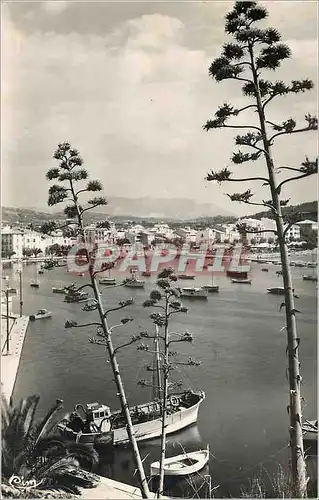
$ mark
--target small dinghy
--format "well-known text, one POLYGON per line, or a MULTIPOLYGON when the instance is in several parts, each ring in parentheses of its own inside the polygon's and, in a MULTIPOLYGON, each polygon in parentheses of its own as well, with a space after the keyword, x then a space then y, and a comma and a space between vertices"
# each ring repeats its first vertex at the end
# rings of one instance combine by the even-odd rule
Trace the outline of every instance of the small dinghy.
POLYGON ((44 319, 51 318, 53 313, 45 309, 41 309, 34 315, 30 315, 30 320, 33 321, 40 319, 44 319))
POLYGON ((99 280, 99 284, 108 286, 112 286, 116 285, 116 279, 114 278, 108 277, 104 277, 99 280))
POLYGON ((40 284, 39 286, 39 283, 33 281, 30 283, 30 287, 37 288, 39 288, 40 284))
MULTIPOLYGON (((206 450, 201 450, 189 453, 184 453, 180 455, 164 459, 164 476, 171 475, 184 476, 188 475, 193 474, 203 469, 209 460, 209 445, 206 450)), ((151 464, 151 476, 155 476, 159 475, 160 471, 160 462, 156 461, 151 464)))
POLYGON ((285 288, 283 287, 270 287, 272 288, 267 288, 267 292, 270 294, 281 295, 285 295, 285 288))
POLYGON ((182 298, 201 299, 207 300, 208 295, 208 291, 204 289, 200 288, 199 288, 186 287, 181 289, 180 293, 182 298))
POLYGON ((248 284, 250 285, 252 281, 253 280, 249 279, 234 278, 232 279, 231 280, 232 283, 243 284, 248 284))
POLYGON ((55 293, 64 294, 65 292, 65 288, 63 287, 52 287, 52 292, 55 293))

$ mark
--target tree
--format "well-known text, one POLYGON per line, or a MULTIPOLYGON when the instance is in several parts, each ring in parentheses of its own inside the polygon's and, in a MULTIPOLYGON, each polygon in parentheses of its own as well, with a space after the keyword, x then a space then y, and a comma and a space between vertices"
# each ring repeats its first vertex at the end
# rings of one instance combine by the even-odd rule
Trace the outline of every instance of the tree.
MULTIPOLYGON (((299 167, 284 166, 276 167, 272 147, 278 138, 293 134, 318 130, 317 118, 309 114, 305 114, 305 123, 298 126, 295 120, 291 118, 286 119, 280 123, 273 123, 268 116, 268 105, 281 96, 303 92, 313 89, 313 82, 309 80, 295 80, 288 84, 282 81, 273 81, 262 78, 262 72, 268 75, 270 70, 276 70, 291 54, 289 47, 280 42, 281 36, 275 28, 259 28, 257 23, 265 19, 268 14, 265 8, 252 1, 238 1, 226 17, 225 32, 233 38, 232 42, 224 44, 221 56, 214 60, 209 69, 210 76, 217 82, 225 80, 233 80, 241 83, 244 96, 251 100, 248 104, 238 109, 227 103, 219 107, 212 119, 208 120, 204 127, 205 131, 221 128, 248 129, 247 134, 235 136, 236 145, 248 148, 248 152, 240 150, 233 153, 232 161, 236 166, 249 161, 265 160, 268 175, 239 178, 234 178, 232 172, 226 167, 219 171, 211 171, 207 176, 207 181, 232 182, 259 181, 270 188, 271 201, 253 202, 254 193, 249 189, 241 193, 229 194, 230 199, 250 205, 262 206, 269 208, 276 223, 276 231, 268 231, 275 233, 279 242, 285 292, 285 303, 289 382, 290 394, 289 409, 290 423, 291 469, 294 497, 305 497, 307 493, 307 484, 302 435, 302 415, 300 389, 299 355, 298 350, 300 340, 297 335, 296 322, 297 311, 294 304, 293 286, 288 257, 287 243, 285 237, 289 228, 297 220, 291 220, 284 226, 282 207, 287 205, 289 201, 281 198, 282 188, 286 183, 308 177, 317 172, 317 160, 306 159, 299 167), (255 111, 253 116, 258 118, 251 125, 241 124, 232 120, 248 110, 255 111), (278 183, 277 170, 288 172, 291 176, 278 183)), ((258 232, 242 225, 239 229, 244 232, 258 232)))
POLYGON ((40 248, 36 248, 32 250, 33 253, 36 258, 39 254, 43 253, 41 249, 40 248))
POLYGON ((47 248, 47 253, 49 254, 58 256, 61 255, 61 246, 59 244, 55 243, 47 248))
POLYGON ((23 248, 22 253, 24 257, 31 257, 32 255, 33 254, 31 249, 27 248, 23 248))
POLYGON ((310 249, 314 249, 317 248, 318 240, 318 232, 314 230, 305 230, 302 235, 302 238, 306 243, 305 247, 310 249))
MULTIPOLYGON (((113 327, 109 327, 107 317, 110 312, 122 309, 130 305, 132 301, 120 302, 118 307, 109 309, 105 311, 102 302, 101 295, 95 275, 102 270, 95 269, 95 259, 98 249, 95 244, 89 252, 84 227, 84 217, 91 209, 108 204, 104 196, 98 196, 88 199, 86 208, 80 204, 79 195, 101 192, 103 188, 101 183, 96 180, 89 180, 84 188, 77 189, 78 183, 88 179, 88 171, 82 168, 83 162, 78 150, 72 148, 70 144, 66 142, 58 145, 53 157, 58 161, 58 166, 49 170, 45 177, 50 181, 55 180, 60 183, 52 185, 49 189, 48 205, 53 206, 62 202, 68 202, 63 214, 77 227, 77 233, 83 245, 86 261, 89 266, 89 283, 79 287, 78 291, 88 287, 94 294, 94 302, 83 310, 90 311, 97 310, 101 322, 93 322, 83 325, 79 325, 75 322, 66 321, 65 328, 78 327, 97 326, 99 335, 104 338, 100 340, 107 350, 123 414, 126 420, 128 437, 131 444, 141 490, 143 498, 149 498, 149 490, 139 450, 137 445, 128 404, 121 376, 111 335, 113 327)), ((42 232, 49 233, 56 230, 58 226, 54 221, 42 225, 42 232)), ((127 322, 123 317, 122 324, 127 322)), ((91 339, 95 344, 100 342, 91 339)))
POLYGON ((2 493, 4 497, 16 496, 17 491, 14 487, 13 476, 17 476, 25 481, 34 481, 38 486, 32 493, 38 492, 37 496, 45 496, 45 490, 57 490, 79 494, 79 486, 94 487, 97 483, 95 476, 80 469, 85 465, 91 469, 98 461, 97 452, 85 446, 65 441, 51 433, 54 427, 54 418, 56 414, 62 407, 63 402, 58 399, 41 421, 36 421, 35 415, 39 402, 39 397, 34 395, 24 399, 16 406, 8 403, 2 394, 2 493))
MULTIPOLYGON (((157 361, 162 365, 156 368, 148 367, 149 371, 162 372, 163 381, 159 375, 157 382, 157 386, 159 398, 162 402, 162 420, 161 443, 160 448, 161 452, 160 463, 160 474, 158 490, 158 498, 163 495, 164 483, 164 463, 166 451, 166 421, 167 413, 168 391, 169 385, 173 386, 169 376, 175 365, 181 364, 195 366, 199 365, 200 363, 191 358, 185 363, 174 361, 171 360, 178 354, 170 350, 171 343, 192 342, 193 336, 188 332, 181 334, 174 332, 169 332, 169 320, 172 315, 178 313, 187 313, 187 308, 183 307, 179 299, 180 291, 172 285, 178 280, 173 270, 168 268, 161 271, 158 276, 157 285, 160 290, 153 290, 150 295, 149 299, 143 303, 144 307, 153 307, 161 310, 163 312, 155 312, 150 315, 156 329, 164 329, 163 335, 156 334, 156 338, 164 343, 162 349, 158 349, 159 356, 163 359, 157 361)), ((149 351, 149 347, 142 344, 138 349, 149 351)), ((148 334, 146 338, 154 338, 148 334)), ((142 385, 146 385, 145 381, 142 381, 142 385)))

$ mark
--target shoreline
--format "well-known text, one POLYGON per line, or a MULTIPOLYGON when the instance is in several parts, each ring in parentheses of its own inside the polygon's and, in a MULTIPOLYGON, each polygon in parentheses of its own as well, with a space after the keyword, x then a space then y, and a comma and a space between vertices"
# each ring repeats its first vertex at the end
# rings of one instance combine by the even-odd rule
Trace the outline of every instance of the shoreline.
MULTIPOLYGON (((16 318, 11 328, 9 337, 10 343, 9 345, 10 349, 10 353, 8 354, 1 352, 1 383, 2 393, 6 396, 9 401, 13 393, 21 358, 25 338, 29 323, 29 316, 16 317, 16 318)), ((6 333, 2 331, 1 334, 2 340, 6 333)), ((3 341, 0 345, 4 346, 3 341)))

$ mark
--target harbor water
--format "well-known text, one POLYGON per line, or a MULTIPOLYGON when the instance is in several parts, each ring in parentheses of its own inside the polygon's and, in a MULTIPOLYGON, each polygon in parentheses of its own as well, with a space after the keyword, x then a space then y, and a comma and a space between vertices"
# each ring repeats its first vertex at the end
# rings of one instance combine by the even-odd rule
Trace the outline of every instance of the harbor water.
MULTIPOLYGON (((224 276, 217 277, 215 282, 220 288, 219 294, 210 294, 207 301, 187 301, 188 314, 172 315, 171 330, 182 333, 189 330, 194 336, 193 344, 178 344, 179 361, 187 361, 190 356, 201 362, 200 366, 178 366, 173 372, 174 381, 183 381, 184 388, 202 389, 207 396, 201 406, 197 425, 169 437, 168 455, 179 455, 183 449, 190 451, 211 446, 210 470, 215 497, 238 496, 251 479, 260 474, 270 474, 277 470, 278 464, 286 465, 288 458, 288 383, 286 375, 286 340, 284 308, 280 311, 282 297, 266 294, 267 287, 283 285, 280 277, 276 276, 277 266, 268 265, 269 272, 262 272, 262 264, 252 263, 252 285, 233 284, 224 276)), ((40 396, 40 413, 44 414, 57 398, 64 399, 64 411, 70 411, 76 403, 102 402, 115 409, 120 407, 105 348, 88 342, 96 334, 95 327, 64 329, 66 319, 87 323, 97 320, 95 312, 84 313, 81 304, 66 304, 62 295, 52 293, 52 288, 75 282, 85 284, 86 278, 74 277, 63 268, 56 268, 39 276, 40 289, 31 288, 30 283, 35 273, 35 264, 24 265, 24 314, 31 314, 43 307, 53 312, 52 319, 30 322, 24 346, 14 394, 14 401, 32 393, 40 396)), ((311 273, 312 269, 292 268, 297 307, 301 312, 297 317, 300 348, 301 371, 303 379, 302 394, 305 399, 304 418, 317 419, 317 354, 316 305, 317 283, 302 281, 302 275, 311 273)), ((111 307, 133 296, 134 304, 123 311, 112 313, 109 322, 114 325, 125 316, 132 316, 135 321, 113 331, 114 346, 122 345, 142 329, 154 330, 149 316, 152 311, 141 306, 155 286, 155 277, 146 278, 145 290, 122 288, 106 289, 102 295, 105 308, 111 307)), ((145 370, 146 365, 151 363, 151 355, 137 350, 137 344, 119 350, 118 359, 129 403, 134 405, 151 400, 151 390, 137 385, 140 379, 149 379, 150 373, 145 370)), ((132 461, 130 451, 117 449, 112 456, 103 456, 100 473, 123 482, 132 483, 132 461)), ((159 441, 155 440, 141 445, 141 452, 148 474, 150 463, 159 459, 159 441)), ((184 282, 180 286, 201 286, 210 282, 207 276, 197 276, 194 282, 184 282)), ((8 268, 11 286, 18 286, 18 277, 8 268)))

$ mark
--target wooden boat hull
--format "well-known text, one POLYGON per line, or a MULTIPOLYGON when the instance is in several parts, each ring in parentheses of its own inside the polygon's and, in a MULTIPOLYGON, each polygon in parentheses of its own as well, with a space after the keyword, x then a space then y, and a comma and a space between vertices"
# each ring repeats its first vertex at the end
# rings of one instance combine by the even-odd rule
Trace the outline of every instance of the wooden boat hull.
POLYGON ((143 289, 144 287, 144 283, 127 283, 126 282, 125 287, 132 288, 138 288, 143 289))
MULTIPOLYGON (((164 461, 164 476, 184 476, 193 474, 203 469, 209 460, 209 450, 201 450, 199 451, 182 454, 178 456, 169 458, 164 461)), ((159 475, 160 471, 160 462, 159 461, 151 463, 151 476, 155 476, 159 475)))
POLYGON ((99 284, 100 284, 104 286, 112 286, 116 285, 116 281, 115 279, 103 280, 105 279, 101 279, 99 280, 99 284))
POLYGON ((304 275, 303 278, 304 281, 308 281, 317 282, 317 280, 318 280, 316 276, 312 276, 304 275))
POLYGON ((248 275, 249 274, 245 271, 235 271, 227 270, 226 272, 226 276, 230 278, 241 279, 247 279, 248 275))
MULTIPOLYGON (((166 433, 171 434, 179 431, 197 422, 199 407, 202 401, 201 399, 197 404, 189 408, 185 409, 184 408, 177 412, 167 416, 166 420, 167 424, 166 433)), ((137 441, 145 441, 160 437, 162 430, 162 418, 156 418, 158 419, 136 425, 134 427, 135 434, 137 441)), ((117 445, 128 443, 128 435, 125 427, 114 430, 114 444, 117 445)))
POLYGON ((252 285, 251 284, 252 281, 248 279, 231 279, 232 284, 233 283, 242 284, 252 285))
POLYGON ((207 285, 202 287, 202 289, 206 290, 209 293, 218 293, 219 291, 219 286, 215 285, 217 286, 211 285, 207 285))
POLYGON ((267 293, 271 294, 280 295, 285 295, 285 290, 280 288, 268 288, 267 291, 267 293))
POLYGON ((47 315, 30 315, 30 320, 33 321, 43 319, 48 319, 52 317, 52 313, 48 313, 47 315))
POLYGON ((185 293, 181 293, 181 297, 186 299, 197 300, 207 300, 208 297, 206 293, 206 295, 198 295, 185 293))

